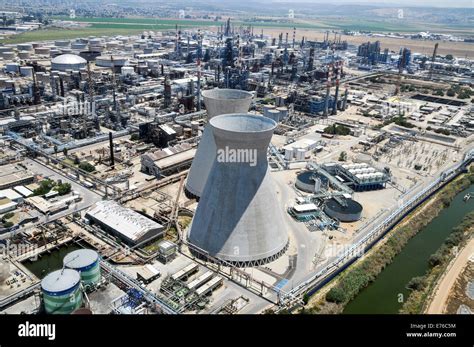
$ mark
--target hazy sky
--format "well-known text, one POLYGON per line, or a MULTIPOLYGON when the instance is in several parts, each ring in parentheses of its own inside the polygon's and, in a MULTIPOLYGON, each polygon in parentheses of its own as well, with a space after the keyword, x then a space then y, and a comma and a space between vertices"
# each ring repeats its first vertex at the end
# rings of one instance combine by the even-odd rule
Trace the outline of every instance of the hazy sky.
MULTIPOLYGON (((352 4, 377 5, 381 4, 392 5, 415 6, 422 6, 445 7, 458 7, 469 8, 474 9, 474 0, 332 0, 328 3, 332 4, 352 4)), ((310 2, 314 3, 323 2, 327 3, 329 1, 313 0, 296 0, 296 2, 310 2)), ((289 0, 274 0, 280 2, 289 2, 289 0)))

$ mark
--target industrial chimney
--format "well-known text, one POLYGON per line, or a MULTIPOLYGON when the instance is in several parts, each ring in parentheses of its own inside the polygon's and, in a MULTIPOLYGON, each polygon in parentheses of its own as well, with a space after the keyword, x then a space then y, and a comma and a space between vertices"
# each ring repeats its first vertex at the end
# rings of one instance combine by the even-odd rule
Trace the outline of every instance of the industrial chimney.
POLYGON ((109 139, 110 155, 110 159, 111 167, 114 168, 115 161, 114 160, 114 155, 113 140, 113 136, 112 132, 109 132, 109 139))
MULTIPOLYGON (((199 198, 201 195, 215 157, 216 149, 214 140, 208 125, 206 125, 200 141, 199 146, 190 169, 185 187, 185 192, 188 197, 195 197, 199 198)), ((223 114, 243 112, 248 112, 253 94, 245 91, 229 89, 214 89, 201 92, 207 111, 208 120, 210 120, 215 116, 223 114)))
POLYGON ((283 219, 274 184, 267 161, 267 151, 276 123, 269 118, 251 114, 225 114, 211 119, 209 123, 215 142, 217 153, 193 220, 188 237, 189 242, 220 260, 228 261, 237 266, 257 266, 274 260, 284 253, 288 245, 288 236, 283 219))

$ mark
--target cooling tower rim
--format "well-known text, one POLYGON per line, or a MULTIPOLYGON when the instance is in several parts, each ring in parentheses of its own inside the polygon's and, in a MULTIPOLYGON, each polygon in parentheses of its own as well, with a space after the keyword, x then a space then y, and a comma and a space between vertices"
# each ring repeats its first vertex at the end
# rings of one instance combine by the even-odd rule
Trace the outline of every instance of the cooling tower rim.
POLYGON ((253 134, 271 132, 277 127, 277 123, 273 120, 267 117, 262 117, 264 116, 248 113, 232 113, 230 114, 225 114, 213 117, 209 122, 212 127, 216 129, 231 133, 249 134, 253 134), (260 125, 262 127, 258 129, 245 128, 243 127, 251 125, 249 126, 256 126, 260 125))
POLYGON ((249 92, 241 90, 235 89, 226 89, 216 88, 202 91, 201 95, 205 98, 216 100, 239 100, 252 99, 253 95, 249 92))

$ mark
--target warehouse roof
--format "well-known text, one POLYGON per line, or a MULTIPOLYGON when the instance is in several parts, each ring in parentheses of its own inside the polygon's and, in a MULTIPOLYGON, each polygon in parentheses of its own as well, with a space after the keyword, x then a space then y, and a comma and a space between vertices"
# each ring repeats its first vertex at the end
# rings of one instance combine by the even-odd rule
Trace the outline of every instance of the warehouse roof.
POLYGON ((144 236, 147 233, 152 230, 162 229, 163 226, 144 216, 128 208, 123 207, 114 201, 99 201, 86 213, 88 215, 131 240, 137 240, 144 236))

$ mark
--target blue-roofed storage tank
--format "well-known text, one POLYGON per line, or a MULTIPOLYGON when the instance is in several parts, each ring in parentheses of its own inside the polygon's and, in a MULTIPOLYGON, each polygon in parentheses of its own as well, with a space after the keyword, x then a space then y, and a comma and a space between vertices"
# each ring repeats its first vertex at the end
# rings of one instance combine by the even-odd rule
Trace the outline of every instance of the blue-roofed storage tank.
POLYGON ((70 314, 82 305, 82 292, 80 286, 80 275, 77 271, 70 269, 61 269, 53 272, 47 275, 41 282, 43 297, 45 311, 50 314, 70 314))
POLYGON ((327 215, 342 222, 354 222, 360 219, 363 208, 361 204, 354 200, 349 198, 342 198, 331 198, 325 202, 324 211, 327 215))
POLYGON ((101 274, 99 260, 99 256, 97 252, 93 250, 89 249, 81 249, 72 252, 66 255, 63 260, 64 267, 75 270, 79 272, 83 283, 86 286, 93 286, 99 283, 101 278, 101 274))

